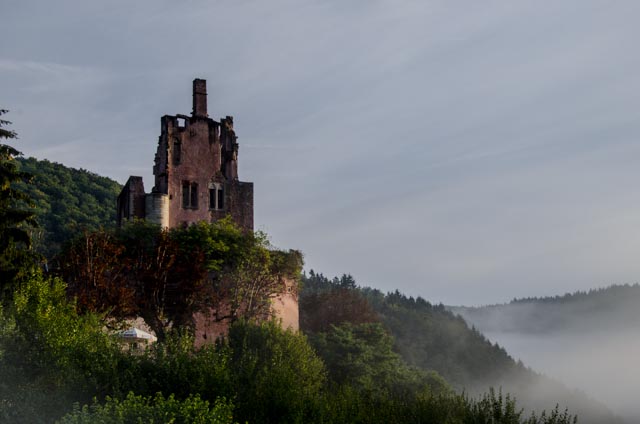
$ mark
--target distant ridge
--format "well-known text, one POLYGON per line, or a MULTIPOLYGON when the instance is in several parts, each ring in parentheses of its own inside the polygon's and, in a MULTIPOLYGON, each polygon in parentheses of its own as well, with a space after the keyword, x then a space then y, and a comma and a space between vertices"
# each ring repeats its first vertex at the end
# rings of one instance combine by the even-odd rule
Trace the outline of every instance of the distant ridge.
POLYGON ((485 332, 546 333, 569 330, 607 330, 610 325, 615 325, 616 330, 636 328, 640 325, 640 284, 624 284, 565 294, 561 296, 538 297, 517 299, 505 304, 498 304, 479 307, 447 307, 450 311, 460 315, 470 324, 485 332))

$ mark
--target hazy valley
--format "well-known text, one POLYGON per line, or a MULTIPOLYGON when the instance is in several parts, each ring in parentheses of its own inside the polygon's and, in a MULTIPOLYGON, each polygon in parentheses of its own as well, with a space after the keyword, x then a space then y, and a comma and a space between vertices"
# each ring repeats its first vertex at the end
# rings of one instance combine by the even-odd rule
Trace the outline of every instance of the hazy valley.
POLYGON ((452 311, 459 314, 492 341, 500 344, 515 358, 521 360, 535 370, 583 391, 589 396, 599 400, 631 423, 640 421, 637 403, 637 389, 640 378, 640 369, 637 365, 640 349, 640 285, 619 285, 606 288, 562 296, 515 300, 508 304, 479 307, 450 307, 452 311))

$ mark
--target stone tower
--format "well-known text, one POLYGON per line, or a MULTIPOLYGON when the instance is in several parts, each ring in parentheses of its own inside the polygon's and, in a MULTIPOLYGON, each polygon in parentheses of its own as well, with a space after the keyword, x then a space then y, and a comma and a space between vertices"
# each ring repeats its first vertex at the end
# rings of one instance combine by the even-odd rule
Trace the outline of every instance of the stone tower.
POLYGON ((184 226, 200 221, 212 222, 229 215, 241 228, 253 230, 253 183, 238 181, 238 144, 231 115, 216 121, 208 117, 206 80, 194 79, 193 84, 193 109, 191 115, 166 115, 161 118, 161 130, 153 170, 155 183, 151 193, 145 193, 141 177, 130 177, 119 196, 117 204, 119 225, 131 218, 143 218, 166 227, 184 226))

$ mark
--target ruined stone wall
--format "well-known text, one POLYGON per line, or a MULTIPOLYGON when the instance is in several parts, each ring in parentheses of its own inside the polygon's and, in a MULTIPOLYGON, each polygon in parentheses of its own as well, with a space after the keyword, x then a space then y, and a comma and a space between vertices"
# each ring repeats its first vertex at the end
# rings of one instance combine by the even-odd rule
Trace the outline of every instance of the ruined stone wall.
POLYGON ((230 215, 234 221, 242 228, 253 230, 254 217, 253 214, 253 183, 247 182, 232 181, 224 184, 225 196, 225 204, 229 206, 221 210, 210 210, 210 218, 211 222, 218 220, 230 215))
MULTIPOLYGON (((261 318, 265 320, 273 318, 281 322, 282 329, 290 329, 294 331, 299 331, 299 318, 298 297, 297 282, 293 279, 285 277, 282 279, 283 291, 272 299, 270 315, 261 318)), ((213 310, 208 313, 198 313, 194 314, 194 320, 196 324, 195 333, 195 342, 196 346, 214 343, 217 338, 227 336, 230 321, 226 320, 216 322, 212 317, 215 315, 213 310)), ((219 315, 224 316, 228 311, 222 310, 219 315)))
POLYGON ((117 221, 118 225, 123 225, 125 221, 134 218, 145 218, 145 192, 142 177, 136 176, 130 176, 123 188, 117 199, 117 221))
POLYGON ((206 80, 196 79, 193 83, 193 115, 166 115, 161 118, 161 130, 153 170, 155 183, 150 195, 145 199, 141 177, 130 177, 118 200, 118 222, 135 217, 143 218, 147 215, 152 221, 168 227, 184 226, 201 221, 213 222, 230 215, 239 226, 248 230, 253 230, 253 184, 238 181, 238 145, 233 123, 233 117, 227 116, 218 122, 208 117, 206 80), (167 195, 166 199, 159 195, 167 195), (149 210, 144 212, 148 204, 149 210))
POLYGON ((145 218, 148 221, 159 225, 164 228, 169 227, 169 200, 168 195, 161 193, 148 193, 145 198, 145 207, 146 211, 145 218))
POLYGON ((281 320, 282 328, 289 328, 295 331, 299 331, 299 318, 298 295, 297 281, 289 278, 285 278, 284 281, 285 290, 273 299, 272 308, 275 318, 281 320))
POLYGON ((210 222, 211 218, 209 199, 209 183, 213 181, 223 182, 224 180, 220 174, 220 166, 221 146, 217 136, 217 126, 210 119, 194 119, 184 118, 184 126, 180 126, 178 120, 168 120, 166 137, 168 141, 167 167, 168 179, 167 193, 170 200, 169 217, 169 226, 173 227, 205 220, 210 222), (191 193, 189 194, 190 200, 187 208, 183 203, 183 192, 185 188, 185 183, 197 185, 197 201, 193 205, 191 193), (176 151, 179 144, 180 153, 176 151))

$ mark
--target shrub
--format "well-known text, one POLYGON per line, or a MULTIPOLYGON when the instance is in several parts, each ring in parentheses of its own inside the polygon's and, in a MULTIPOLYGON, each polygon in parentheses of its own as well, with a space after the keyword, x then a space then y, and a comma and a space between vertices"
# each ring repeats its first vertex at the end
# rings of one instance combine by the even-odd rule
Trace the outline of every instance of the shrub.
POLYGON ((176 400, 173 394, 165 398, 159 393, 152 397, 141 397, 131 393, 122 401, 108 396, 104 405, 95 402, 91 407, 85 405, 81 408, 76 404, 73 411, 57 422, 61 424, 90 424, 98 422, 104 424, 122 424, 135 423, 162 424, 166 423, 183 424, 230 424, 233 420, 233 405, 224 398, 218 398, 211 404, 197 395, 189 397, 183 401, 176 400))

